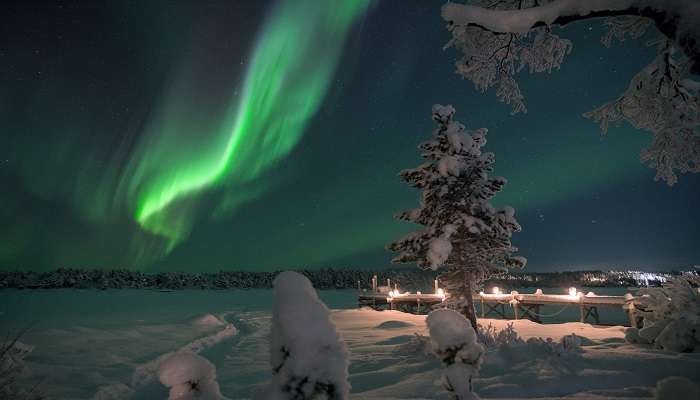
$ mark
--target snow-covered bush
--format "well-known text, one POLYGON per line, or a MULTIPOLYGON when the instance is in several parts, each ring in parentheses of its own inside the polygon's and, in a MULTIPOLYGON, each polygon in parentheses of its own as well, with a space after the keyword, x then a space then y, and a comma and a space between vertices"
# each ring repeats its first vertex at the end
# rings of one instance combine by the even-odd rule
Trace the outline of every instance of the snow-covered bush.
POLYGON ((654 393, 654 400, 669 400, 692 399, 700 399, 700 386, 683 377, 673 376, 658 381, 654 393))
POLYGON ((508 323, 505 328, 501 330, 497 330, 495 326, 491 323, 487 326, 483 326, 482 324, 478 324, 477 334, 478 342, 482 344, 487 349, 493 349, 505 344, 510 344, 522 342, 524 341, 519 337, 517 332, 514 328, 513 323, 508 323))
POLYGON ((472 390, 472 379, 479 370, 483 358, 484 348, 477 341, 477 335, 470 323, 462 314, 448 309, 442 309, 431 312, 426 319, 433 345, 433 351, 445 365, 444 378, 444 386, 448 391, 451 399, 466 400, 479 398, 472 390))
POLYGON ((660 349, 680 352, 700 350, 700 292, 694 288, 684 278, 676 278, 669 281, 661 288, 650 288, 640 289, 639 305, 637 312, 643 319, 643 325, 642 329, 630 328, 626 330, 626 338, 628 342, 653 344, 660 349))
POLYGON ((42 398, 40 395, 31 391, 26 391, 18 387, 17 381, 26 371, 26 367, 23 360, 33 349, 33 347, 19 342, 17 337, 14 341, 0 343, 0 398, 7 400, 23 400, 38 399, 42 398))
POLYGON ((271 338, 270 359, 274 375, 270 386, 262 394, 262 398, 273 400, 292 399, 296 400, 315 399, 345 399, 349 396, 348 369, 349 364, 347 348, 337 332, 334 324, 330 319, 330 312, 323 302, 319 299, 309 280, 299 273, 288 271, 278 275, 273 284, 273 316, 271 338))
POLYGON ((220 400, 224 398, 220 392, 218 384, 216 380, 216 367, 204 358, 194 353, 185 352, 175 354, 163 361, 158 370, 158 376, 161 383, 170 389, 168 400, 220 400))
POLYGON ((524 342, 523 340, 502 344, 498 349, 500 356, 505 360, 512 363, 516 363, 541 359, 564 357, 581 352, 582 337, 573 334, 562 337, 559 341, 555 341, 551 338, 530 338, 524 342))

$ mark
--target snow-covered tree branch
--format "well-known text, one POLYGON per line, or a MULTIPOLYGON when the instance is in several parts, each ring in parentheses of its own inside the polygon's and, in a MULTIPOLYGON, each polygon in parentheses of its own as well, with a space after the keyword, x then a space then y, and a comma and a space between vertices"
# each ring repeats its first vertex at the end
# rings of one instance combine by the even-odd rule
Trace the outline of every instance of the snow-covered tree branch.
POLYGON ((684 278, 676 278, 664 284, 662 288, 648 288, 640 290, 640 298, 641 306, 638 312, 643 318, 643 325, 642 329, 630 328, 625 332, 627 340, 634 343, 650 343, 662 349, 673 351, 694 351, 700 348, 700 292, 684 278))
POLYGON ((610 30, 601 38, 604 45, 610 47, 613 41, 640 38, 652 24, 663 35, 658 44, 657 57, 633 77, 628 89, 617 99, 601 106, 584 115, 600 124, 604 134, 610 123, 626 121, 636 128, 650 131, 653 136, 651 146, 642 152, 641 160, 657 170, 656 177, 672 185, 677 182, 677 173, 700 172, 700 114, 698 110, 700 85, 691 75, 700 73, 700 17, 700 2, 691 0, 474 0, 466 4, 448 3, 442 7, 442 14, 453 36, 446 47, 456 47, 464 56, 456 62, 457 72, 483 92, 495 86, 497 98, 511 106, 513 114, 526 111, 524 97, 515 78, 516 74, 527 67, 530 72, 549 72, 560 67, 573 45, 570 41, 555 34, 551 28, 578 21, 606 17, 605 24, 610 30))

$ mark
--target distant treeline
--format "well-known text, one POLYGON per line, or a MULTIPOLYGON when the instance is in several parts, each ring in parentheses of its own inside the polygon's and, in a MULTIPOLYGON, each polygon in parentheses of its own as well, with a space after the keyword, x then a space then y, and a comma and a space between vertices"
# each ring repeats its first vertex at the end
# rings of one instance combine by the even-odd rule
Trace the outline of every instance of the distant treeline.
MULTIPOLYGON (((71 269, 61 268, 51 272, 9 271, 0 271, 0 288, 31 289, 73 288, 80 289, 203 289, 207 290, 226 289, 270 289, 277 272, 224 271, 209 273, 186 273, 170 272, 148 273, 126 270, 71 269)), ((497 285, 505 289, 527 287, 552 287, 591 286, 604 287, 653 286, 659 285, 673 275, 686 274, 698 275, 698 272, 675 272, 653 273, 634 271, 568 271, 566 272, 534 273, 511 273, 499 275, 483 283, 484 288, 497 285)), ((386 285, 387 278, 404 290, 432 290, 437 273, 433 271, 424 271, 417 268, 407 269, 374 270, 364 269, 336 269, 298 270, 308 277, 316 289, 350 289, 371 287, 371 278, 376 275, 380 285, 386 285)))

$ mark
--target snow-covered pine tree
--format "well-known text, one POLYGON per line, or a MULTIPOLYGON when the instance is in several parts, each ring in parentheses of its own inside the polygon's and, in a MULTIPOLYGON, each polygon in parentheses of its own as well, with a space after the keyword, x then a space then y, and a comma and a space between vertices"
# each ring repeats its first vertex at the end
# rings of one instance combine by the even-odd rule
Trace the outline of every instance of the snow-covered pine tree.
POLYGON ((450 299, 470 321, 473 327, 477 328, 472 295, 476 283, 498 271, 513 267, 523 267, 526 262, 525 258, 512 255, 518 250, 510 242, 512 233, 522 229, 514 217, 513 207, 494 208, 489 201, 507 183, 504 177, 489 177, 494 161, 494 154, 480 150, 486 143, 487 129, 468 130, 460 123, 453 120, 455 110, 452 106, 433 105, 432 118, 438 125, 431 139, 418 146, 427 162, 414 169, 405 170, 400 173, 401 180, 422 191, 420 207, 397 214, 398 219, 424 225, 424 229, 409 234, 388 246, 389 250, 400 253, 392 261, 400 263, 415 263, 422 268, 437 270, 441 266, 446 267, 440 278, 450 295, 450 299))
POLYGON ((330 311, 320 299, 310 282, 305 276, 293 271, 288 271, 278 274, 273 283, 273 314, 270 349, 270 359, 273 370, 273 378, 270 386, 256 398, 267 400, 343 400, 348 398, 350 387, 348 380, 349 355, 345 344, 337 333, 335 325, 330 319, 330 311))

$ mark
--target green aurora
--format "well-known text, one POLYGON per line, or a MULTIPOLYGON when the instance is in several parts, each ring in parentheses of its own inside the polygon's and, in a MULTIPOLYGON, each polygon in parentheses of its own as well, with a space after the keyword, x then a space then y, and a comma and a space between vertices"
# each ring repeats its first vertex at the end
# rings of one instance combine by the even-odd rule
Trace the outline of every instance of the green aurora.
POLYGON ((598 42, 605 30, 601 23, 577 23, 560 30, 575 46, 561 70, 545 75, 520 74, 529 114, 510 116, 492 93, 480 94, 453 72, 457 51, 442 48, 450 36, 439 14, 442 1, 402 1, 402 8, 389 1, 264 0, 232 2, 154 2, 57 4, 23 2, 9 7, 0 32, 0 75, 5 80, 0 93, 0 269, 53 269, 58 267, 117 268, 169 271, 265 270, 330 267, 388 267, 391 256, 383 246, 415 227, 392 219, 393 212, 417 206, 420 193, 401 183, 396 174, 421 162, 416 146, 434 130, 429 111, 433 103, 454 104, 458 119, 469 128, 489 128, 487 150, 496 153, 495 173, 509 179, 505 189, 494 200, 497 205, 513 205, 524 230, 513 238, 533 271, 572 267, 640 266, 654 268, 681 268, 698 261, 700 174, 685 174, 674 188, 653 181, 653 171, 639 162, 639 151, 649 144, 650 136, 627 125, 615 126, 607 137, 581 114, 621 94, 631 78, 656 52, 641 39, 605 48, 598 42))
MULTIPOLYGON (((254 192, 237 193, 236 199, 220 204, 225 209, 259 196, 260 191, 244 186, 260 177, 267 169, 289 153, 300 140, 309 121, 317 111, 327 91, 339 60, 346 36, 353 23, 368 7, 368 0, 348 0, 329 2, 286 0, 274 9, 255 45, 243 84, 242 96, 226 111, 216 132, 199 132, 210 144, 196 151, 175 150, 168 144, 188 135, 183 129, 202 129, 182 119, 191 119, 190 113, 179 108, 177 100, 170 102, 151 125, 142 148, 138 150, 123 181, 135 209, 135 219, 143 229, 168 239, 168 251, 189 235, 200 191, 225 184, 230 192, 245 190, 254 192)), ((171 91, 168 96, 185 97, 189 88, 182 87, 171 91)))

